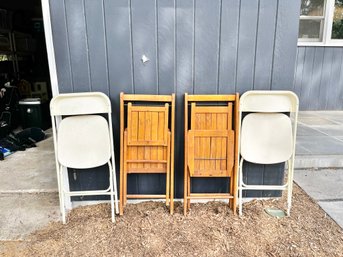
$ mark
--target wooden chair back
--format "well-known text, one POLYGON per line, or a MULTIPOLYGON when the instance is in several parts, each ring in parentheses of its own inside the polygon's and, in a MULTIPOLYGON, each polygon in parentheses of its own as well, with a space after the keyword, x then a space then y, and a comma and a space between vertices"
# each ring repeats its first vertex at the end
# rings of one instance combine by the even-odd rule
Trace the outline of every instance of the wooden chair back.
POLYGON ((133 198, 137 199, 146 198, 166 198, 166 205, 170 205, 170 213, 173 213, 174 204, 173 200, 174 190, 174 137, 175 115, 175 95, 137 95, 120 93, 120 142, 121 146, 120 163, 120 214, 123 214, 123 209, 126 204, 127 198, 133 198), (127 176, 131 173, 139 174, 152 173, 166 173, 166 193, 159 195, 127 194, 127 176))
POLYGON ((237 176, 238 160, 239 108, 239 95, 191 95, 185 94, 185 151, 184 182, 184 215, 190 207, 190 199, 229 199, 231 207, 235 214, 237 195, 236 196, 237 187, 237 176), (191 177, 226 177, 230 178, 229 189, 228 193, 191 193, 191 177))
POLYGON ((195 102, 191 102, 191 128, 188 133, 188 164, 190 172, 190 176, 195 177, 224 177, 231 176, 234 163, 234 137, 232 107, 232 102, 228 102, 226 106, 198 106, 195 102))
POLYGON ((127 106, 127 127, 124 132, 127 133, 127 160, 128 164, 127 171, 129 173, 156 173, 167 172, 167 148, 169 144, 170 130, 168 126, 169 108, 169 104, 167 103, 163 106, 136 106, 129 102, 127 106))

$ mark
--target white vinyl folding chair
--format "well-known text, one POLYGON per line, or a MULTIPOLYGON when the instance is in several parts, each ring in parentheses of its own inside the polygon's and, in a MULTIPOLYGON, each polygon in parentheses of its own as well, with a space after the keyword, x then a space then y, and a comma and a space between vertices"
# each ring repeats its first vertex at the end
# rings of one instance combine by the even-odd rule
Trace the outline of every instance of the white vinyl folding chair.
POLYGON ((63 223, 66 224, 66 219, 65 196, 110 195, 111 207, 112 222, 115 222, 114 205, 117 214, 119 211, 118 206, 116 176, 115 173, 115 162, 113 144, 112 122, 111 113, 111 104, 109 99, 105 94, 97 92, 79 93, 61 94, 53 98, 50 103, 55 152, 56 164, 59 192, 60 207, 63 223), (82 169, 88 169, 101 166, 108 163, 109 173, 109 187, 104 190, 70 191, 63 182, 65 181, 63 169, 67 168, 82 169), (107 114, 108 121, 102 115, 107 114))
POLYGON ((239 118, 241 125, 239 153, 241 157, 240 161, 238 186, 239 196, 239 215, 242 215, 242 198, 243 190, 287 190, 287 215, 290 215, 292 191, 296 134, 298 110, 299 101, 297 96, 292 91, 248 91, 241 96, 239 118), (288 162, 288 167, 287 182, 282 185, 249 185, 243 182, 243 161, 259 164, 272 164, 288 162), (293 124, 290 116, 284 113, 293 114, 293 124), (248 114, 242 120, 242 113, 248 114))

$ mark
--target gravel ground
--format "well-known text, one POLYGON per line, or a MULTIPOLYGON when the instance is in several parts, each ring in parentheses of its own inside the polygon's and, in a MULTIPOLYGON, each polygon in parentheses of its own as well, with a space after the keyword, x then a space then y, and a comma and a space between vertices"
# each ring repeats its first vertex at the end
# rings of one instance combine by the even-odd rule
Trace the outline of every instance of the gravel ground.
POLYGON ((267 215, 263 209, 267 207, 285 208, 285 199, 277 200, 254 201, 244 204, 242 217, 234 216, 226 204, 221 202, 213 202, 192 204, 188 215, 184 217, 182 203, 176 203, 176 210, 174 215, 169 215, 168 210, 162 202, 147 202, 136 204, 128 204, 122 217, 117 217, 117 222, 112 224, 110 218, 110 205, 102 204, 76 208, 70 213, 68 224, 64 225, 59 222, 53 222, 44 228, 32 234, 23 241, 5 242, 0 242, 0 256, 128 256, 270 256, 343 256, 343 230, 308 196, 295 184, 293 194, 293 207, 291 211, 291 217, 277 218, 267 215))

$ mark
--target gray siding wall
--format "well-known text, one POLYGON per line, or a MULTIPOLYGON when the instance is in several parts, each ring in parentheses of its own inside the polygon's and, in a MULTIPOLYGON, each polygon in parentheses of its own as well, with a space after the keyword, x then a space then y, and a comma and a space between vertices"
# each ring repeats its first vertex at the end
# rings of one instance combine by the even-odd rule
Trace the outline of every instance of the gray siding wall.
POLYGON ((300 99, 300 106, 301 110, 343 110, 343 47, 298 47, 297 53, 296 68, 294 84, 294 90, 298 95, 300 99))
MULTIPOLYGON (((177 97, 176 118, 176 157, 175 161, 176 189, 176 196, 181 198, 183 189, 183 96, 185 92, 192 94, 210 94, 241 93, 253 89, 293 89, 300 0, 291 1, 285 0, 50 0, 53 35, 60 92, 100 91, 105 93, 111 98, 114 114, 114 131, 116 146, 117 164, 119 160, 119 93, 169 94, 175 92, 177 97), (151 60, 144 64, 140 60, 143 53, 151 60)), ((131 176, 128 190, 140 192, 157 192, 163 189, 164 178, 160 176, 156 178, 145 176, 131 176)), ((279 172, 269 173, 263 166, 245 165, 253 173, 247 178, 251 183, 258 182, 270 183, 283 180, 282 166, 273 167, 279 172)), ((225 191, 228 185, 216 179, 205 186, 211 191, 225 191)), ((85 172, 83 179, 90 185, 99 177, 85 172)), ((197 192, 204 185, 202 181, 195 181, 192 188, 197 192)), ((263 195, 260 191, 253 195, 263 195)))

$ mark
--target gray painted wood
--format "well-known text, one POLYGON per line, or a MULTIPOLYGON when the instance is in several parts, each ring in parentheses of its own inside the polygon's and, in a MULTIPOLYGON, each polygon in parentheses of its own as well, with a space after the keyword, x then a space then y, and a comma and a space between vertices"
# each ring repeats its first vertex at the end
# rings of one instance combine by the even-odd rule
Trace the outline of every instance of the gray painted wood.
POLYGON ((321 98, 323 98, 324 109, 328 109, 328 102, 332 96, 331 88, 330 81, 332 72, 333 64, 334 52, 334 48, 325 48, 324 52, 325 52, 323 60, 323 69, 321 79, 321 84, 322 86, 320 92, 321 98))
POLYGON ((88 44, 86 32, 85 18, 84 5, 84 1, 80 0, 76 0, 72 1, 68 0, 70 1, 65 1, 66 18, 67 24, 68 37, 70 52, 70 57, 72 69, 72 78, 74 87, 73 88, 74 92, 79 92, 90 91, 90 80, 89 76, 90 72, 89 67, 88 48, 88 44))
POLYGON ((254 76, 255 60, 256 40, 258 19, 259 5, 259 0, 242 0, 240 10, 240 18, 238 40, 237 74, 237 85, 236 90, 241 94, 246 91, 253 89, 254 76))
POLYGON ((240 1, 230 0, 222 0, 221 24, 220 45, 220 50, 219 77, 219 84, 218 93, 222 94, 236 92, 236 75, 237 63, 238 41, 238 37, 240 6, 240 1))
POLYGON ((274 48, 274 41, 276 22, 277 5, 277 1, 271 0, 261 0, 259 4, 258 30, 255 47, 256 47, 255 65, 254 76, 254 89, 259 90, 271 90, 271 76, 273 60, 273 51, 270 50, 274 48), (274 13, 276 15, 269 15, 274 13))
POLYGON ((171 1, 169 0, 159 0, 158 3, 158 51, 158 75, 159 79, 158 94, 170 94, 176 92, 176 69, 175 71, 176 53, 175 45, 176 37, 176 26, 175 22, 176 18, 176 9, 175 11, 176 0, 171 1))
POLYGON ((326 98, 326 109, 331 110, 336 108, 337 103, 341 102, 343 99, 339 98, 340 94, 339 90, 337 90, 337 88, 341 89, 343 84, 338 84, 340 80, 341 73, 342 57, 342 48, 339 48, 338 52, 335 48, 332 48, 333 54, 331 65, 330 79, 329 80, 330 90, 327 91, 326 98), (338 85, 338 88, 335 87, 333 86, 338 85))
POLYGON ((299 97, 301 110, 341 110, 343 107, 342 99, 343 95, 343 80, 342 76, 343 54, 343 48, 337 47, 298 47, 297 52, 296 69, 294 81, 294 91, 297 92, 299 97))
POLYGON ((218 60, 220 48, 219 45, 221 10, 221 0, 203 0, 201 1, 196 1, 195 10, 195 22, 194 26, 195 30, 194 61, 194 81, 195 85, 194 94, 218 93, 218 60))
POLYGON ((98 2, 91 0, 85 0, 85 10, 86 30, 88 50, 89 70, 90 68, 89 75, 91 84, 90 87, 92 91, 99 91, 109 95, 109 83, 107 73, 108 75, 107 55, 106 40, 106 36, 104 22, 104 4, 101 0, 99 4, 98 2))
MULTIPOLYGON (((298 83, 305 85, 303 78, 296 77, 293 83, 297 53, 297 76, 301 76, 306 68, 298 57, 302 55, 305 62, 306 56, 296 52, 300 0, 290 2, 285 0, 213 0, 51 0, 52 25, 60 92, 101 91, 109 95, 113 108, 113 119, 117 165, 119 161, 119 93, 169 94, 175 92, 177 99, 176 113, 175 162, 175 191, 177 197, 181 197, 183 192, 183 111, 184 93, 211 93, 209 94, 244 92, 251 89, 290 89, 299 90, 298 83), (144 53, 150 60, 143 65, 141 58, 144 53)), ((165 185, 164 175, 139 176, 131 175, 129 181, 129 192, 138 193, 144 192, 155 193, 162 191, 165 185)), ((280 182, 281 176, 268 171, 282 170, 282 166, 268 167, 246 164, 247 170, 253 172, 246 177, 251 182, 280 182)), ((207 182, 200 179, 192 183, 194 191, 200 191, 205 187, 211 191, 225 192, 228 186, 227 181, 216 179, 207 182)), ((104 173, 98 178, 86 172, 82 180, 87 184, 91 176, 97 184, 105 185, 104 173)), ((252 193, 261 196, 267 194, 262 192, 252 193)), ((79 179, 75 184, 75 189, 81 184, 79 179)), ((334 62, 340 62, 336 56, 334 62)), ((307 92, 304 88, 298 92, 307 92)))
POLYGON ((158 86, 157 69, 158 67, 157 52, 156 15, 156 9, 155 0, 147 0, 142 4, 141 0, 132 0, 131 5, 132 25, 133 58, 134 70, 134 82, 135 88, 134 92, 139 94, 143 93, 158 94, 158 86), (149 60, 144 64, 141 59, 144 54, 149 60))
MULTIPOLYGON (((303 79, 308 77, 311 78, 312 74, 313 63, 314 61, 315 48, 309 48, 305 50, 305 55, 306 61, 303 70, 303 78, 301 88, 301 96, 306 95, 310 95, 311 87, 308 87, 304 85, 307 81, 303 79)), ((301 102, 300 104, 301 108, 305 107, 305 104, 308 102, 301 102)))
POLYGON ((50 1, 50 7, 53 38, 56 43, 54 43, 54 46, 56 65, 58 76, 59 88, 59 92, 73 92, 72 72, 72 68, 71 68, 68 38, 68 33, 66 25, 65 5, 63 1, 50 1))
POLYGON ((292 3, 287 0, 279 0, 278 3, 277 22, 275 39, 274 52, 273 66, 272 79, 272 89, 277 90, 286 90, 292 88, 295 68, 296 48, 298 39, 294 36, 298 34, 298 28, 300 12, 300 0, 292 1, 292 3))

